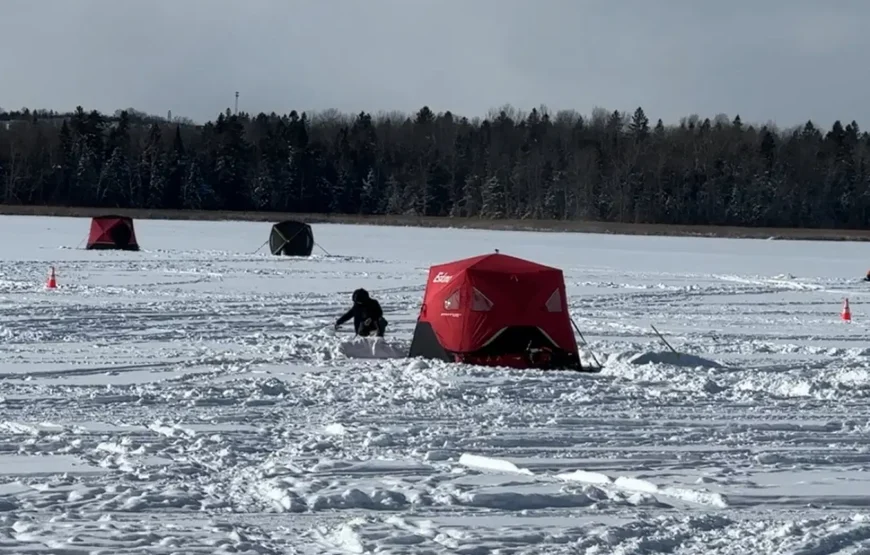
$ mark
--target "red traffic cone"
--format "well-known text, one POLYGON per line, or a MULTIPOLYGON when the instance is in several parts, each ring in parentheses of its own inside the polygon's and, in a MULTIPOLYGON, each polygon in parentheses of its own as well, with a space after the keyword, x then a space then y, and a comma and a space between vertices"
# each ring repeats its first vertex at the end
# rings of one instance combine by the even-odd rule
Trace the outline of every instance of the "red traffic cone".
POLYGON ((841 315, 842 320, 847 321, 851 321, 851 314, 848 297, 844 301, 843 307, 841 315))
POLYGON ((57 287, 56 277, 55 272, 55 268, 51 266, 49 277, 45 287, 48 289, 56 289, 57 287))

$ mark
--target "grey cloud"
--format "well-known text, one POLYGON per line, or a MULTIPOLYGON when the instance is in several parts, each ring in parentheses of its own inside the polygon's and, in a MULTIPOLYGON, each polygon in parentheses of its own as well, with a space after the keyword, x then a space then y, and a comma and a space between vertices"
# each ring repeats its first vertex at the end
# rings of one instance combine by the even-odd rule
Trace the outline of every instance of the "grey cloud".
POLYGON ((763 123, 772 120, 785 127, 813 119, 827 127, 834 119, 867 121, 869 78, 863 70, 870 35, 860 29, 870 18, 870 4, 855 0, 824 2, 805 0, 711 2, 704 0, 244 0, 1 0, 0 5, 0 106, 69 109, 79 104, 104 111, 130 107, 161 114, 170 111, 202 121, 233 105, 233 91, 240 90, 240 108, 251 112, 336 109, 344 111, 413 111, 424 105, 469 116, 482 115, 507 102, 525 110, 545 103, 550 109, 574 109, 587 114, 596 106, 627 111, 641 104, 650 117, 672 122, 692 113, 710 117, 722 112, 763 123))

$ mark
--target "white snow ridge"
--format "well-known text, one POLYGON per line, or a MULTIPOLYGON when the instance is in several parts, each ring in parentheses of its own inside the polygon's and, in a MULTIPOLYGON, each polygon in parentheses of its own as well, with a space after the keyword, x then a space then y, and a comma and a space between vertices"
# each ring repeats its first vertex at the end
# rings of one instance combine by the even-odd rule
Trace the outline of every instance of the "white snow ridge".
POLYGON ((75 248, 87 229, 87 219, 2 217, 0 259, 0 553, 81 554, 265 554, 306 553, 453 554, 870 554, 870 450, 870 352, 866 311, 865 246, 856 244, 613 236, 314 225, 315 238, 332 254, 300 259, 251 254, 269 233, 268 223, 136 221, 141 252, 86 251, 75 248), (522 371, 448 364, 406 358, 429 265, 495 250, 563 268, 572 315, 589 343, 582 356, 605 363, 602 374, 522 371), (356 287, 365 287, 383 304, 389 324, 385 339, 355 339, 350 328, 332 329, 356 287), (43 288, 50 266, 57 268, 58 290, 43 288), (851 301, 852 323, 838 319, 844 296, 851 301))

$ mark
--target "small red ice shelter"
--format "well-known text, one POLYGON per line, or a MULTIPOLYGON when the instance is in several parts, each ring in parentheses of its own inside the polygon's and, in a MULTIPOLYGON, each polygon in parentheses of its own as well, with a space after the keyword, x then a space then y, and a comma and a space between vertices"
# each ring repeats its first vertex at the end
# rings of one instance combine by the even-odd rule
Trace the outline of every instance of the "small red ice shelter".
POLYGON ((423 302, 416 325, 409 356, 491 366, 502 366, 514 368, 563 369, 582 370, 577 346, 568 309, 562 270, 499 253, 493 253, 434 266, 430 268, 423 302))
POLYGON ((88 240, 86 245, 86 249, 109 249, 139 251, 132 218, 122 216, 99 216, 92 219, 88 240))

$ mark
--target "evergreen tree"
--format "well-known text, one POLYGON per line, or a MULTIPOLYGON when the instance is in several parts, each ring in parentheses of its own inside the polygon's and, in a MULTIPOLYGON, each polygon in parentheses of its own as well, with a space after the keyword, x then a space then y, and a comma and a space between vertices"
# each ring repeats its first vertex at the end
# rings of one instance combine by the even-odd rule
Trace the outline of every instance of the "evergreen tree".
POLYGON ((525 115, 507 105, 478 121, 447 112, 437 114, 425 106, 411 115, 374 116, 364 111, 349 117, 338 114, 221 114, 203 125, 167 120, 130 109, 106 115, 79 107, 69 113, 25 109, 0 113, 0 202, 19 204, 220 210, 262 210, 498 218, 577 219, 645 223, 870 228, 870 135, 849 118, 823 126, 811 121, 787 130, 752 125, 738 116, 688 116, 673 126, 648 116, 640 106, 630 113, 597 108, 588 118, 566 110, 553 115, 539 107, 525 115))
POLYGON ((189 165, 189 169, 182 187, 182 208, 196 210, 208 208, 211 199, 208 198, 209 191, 203 179, 200 168, 200 164, 194 159, 189 165))
POLYGON ((649 120, 640 106, 635 111, 629 124, 629 131, 632 136, 638 142, 646 139, 649 134, 649 120))
POLYGON ((500 182, 497 176, 492 176, 483 184, 482 197, 482 204, 480 210, 480 216, 489 219, 500 219, 505 217, 505 193, 503 184, 500 182))
POLYGON ((171 152, 168 158, 168 162, 167 175, 165 187, 165 194, 163 200, 163 206, 167 208, 174 209, 183 207, 182 194, 182 189, 184 184, 187 167, 186 153, 180 125, 176 125, 171 152))

